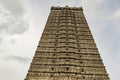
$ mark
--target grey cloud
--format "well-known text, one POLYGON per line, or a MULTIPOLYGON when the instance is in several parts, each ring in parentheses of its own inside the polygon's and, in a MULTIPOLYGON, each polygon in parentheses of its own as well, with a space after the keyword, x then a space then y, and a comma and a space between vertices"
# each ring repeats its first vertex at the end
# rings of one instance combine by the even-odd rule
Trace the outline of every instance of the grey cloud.
POLYGON ((2 38, 0 36, 0 44, 2 42, 2 38))
POLYGON ((8 10, 14 15, 17 17, 18 16, 22 16, 23 15, 25 11, 21 1, 23 0, 0 0, 0 1, 4 6, 7 10, 8 10))
POLYGON ((10 19, 4 23, 1 23, 0 25, 0 29, 1 31, 5 31, 10 34, 21 34, 25 32, 29 27, 28 26, 26 22, 25 24, 25 21, 21 19, 19 19, 15 20, 15 19, 11 17, 11 19, 10 19))
POLYGON ((14 44, 16 42, 14 38, 13 40, 9 40, 11 41, 9 42, 14 44))
POLYGON ((21 0, 0 0, 0 5, 1 3, 0 10, 0 32, 5 32, 12 35, 13 34, 22 34, 27 30, 28 30, 29 27, 27 22, 24 20, 25 10, 24 5, 23 7, 22 2, 19 1, 21 0))
POLYGON ((11 60, 16 61, 22 63, 27 63, 31 60, 27 57, 24 57, 12 55, 7 56, 5 59, 7 60, 11 60))

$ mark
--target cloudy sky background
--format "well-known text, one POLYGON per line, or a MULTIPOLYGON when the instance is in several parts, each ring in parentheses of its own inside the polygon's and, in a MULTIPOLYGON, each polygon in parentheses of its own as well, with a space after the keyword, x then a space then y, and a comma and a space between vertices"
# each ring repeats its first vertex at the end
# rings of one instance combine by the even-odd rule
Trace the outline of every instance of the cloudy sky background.
POLYGON ((120 0, 0 0, 0 80, 24 80, 25 77, 31 61, 34 54, 39 41, 46 22, 48 16, 50 11, 50 7, 53 6, 65 6, 66 4, 70 6, 82 6, 84 9, 84 11, 86 18, 91 30, 98 48, 104 63, 111 79, 112 80, 119 80, 120 72, 120 42, 119 44, 120 38, 120 4, 119 6, 120 0))

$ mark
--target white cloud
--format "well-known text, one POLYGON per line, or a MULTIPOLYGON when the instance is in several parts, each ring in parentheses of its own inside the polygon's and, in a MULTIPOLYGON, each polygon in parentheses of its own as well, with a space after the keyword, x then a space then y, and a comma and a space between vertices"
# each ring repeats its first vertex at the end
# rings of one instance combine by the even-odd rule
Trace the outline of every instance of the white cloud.
POLYGON ((2 38, 0 36, 0 44, 2 42, 2 38))
POLYGON ((28 27, 30 26, 28 26, 26 21, 24 19, 25 9, 21 2, 19 0, 15 1, 17 0, 11 0, 7 1, 5 0, 1 0, 0 3, 1 4, 0 9, 0 32, 5 32, 9 34, 21 34, 25 32, 27 29, 28 31, 28 27))
POLYGON ((16 61, 10 60, 4 60, 4 59, 0 57, 0 64, 2 64, 0 70, 0 80, 23 80, 26 74, 27 70, 25 70, 23 69, 27 67, 25 66, 29 66, 28 63, 23 64, 19 64, 21 63, 16 61))
POLYGON ((28 32, 30 26, 28 25, 29 21, 29 19, 27 22, 27 17, 28 19, 29 15, 26 11, 26 6, 23 4, 27 4, 23 1, 25 0, 0 0, 0 63, 1 67, 0 72, 0 80, 23 80, 27 72, 27 69, 29 64, 31 60, 29 59, 32 54, 34 54, 33 49, 35 52, 34 48, 34 44, 35 44, 33 40, 35 39, 31 39, 31 41, 31 42, 26 44, 26 42, 29 42, 31 37, 31 35, 32 33, 28 35, 25 35, 28 30, 28 32), (22 40, 25 39, 26 37, 26 40, 22 40), (20 64, 21 63, 23 64, 20 64))
POLYGON ((6 57, 5 60, 9 60, 16 61, 21 63, 25 63, 24 64, 29 62, 31 60, 27 57, 25 57, 13 55, 10 55, 6 57))
POLYGON ((12 14, 16 17, 23 16, 25 12, 25 10, 23 4, 22 5, 23 0, 8 0, 10 1, 6 0, 0 0, 0 3, 3 4, 4 8, 11 12, 11 14, 12 14))
POLYGON ((118 9, 113 13, 112 20, 114 22, 114 26, 117 26, 115 27, 120 33, 120 8, 118 9))
POLYGON ((120 19, 120 8, 118 9, 117 10, 114 14, 114 17, 120 19))

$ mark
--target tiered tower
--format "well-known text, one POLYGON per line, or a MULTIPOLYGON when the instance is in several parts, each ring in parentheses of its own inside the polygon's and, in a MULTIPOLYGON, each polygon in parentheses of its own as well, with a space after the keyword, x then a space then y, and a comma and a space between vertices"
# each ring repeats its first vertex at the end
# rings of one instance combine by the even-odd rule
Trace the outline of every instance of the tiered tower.
POLYGON ((25 80, 110 80, 107 73, 104 65, 101 58, 91 33, 84 15, 82 7, 71 7, 65 6, 67 7, 52 7, 51 10, 50 14, 48 19, 44 30, 40 41, 35 54, 33 58, 32 62, 25 80))

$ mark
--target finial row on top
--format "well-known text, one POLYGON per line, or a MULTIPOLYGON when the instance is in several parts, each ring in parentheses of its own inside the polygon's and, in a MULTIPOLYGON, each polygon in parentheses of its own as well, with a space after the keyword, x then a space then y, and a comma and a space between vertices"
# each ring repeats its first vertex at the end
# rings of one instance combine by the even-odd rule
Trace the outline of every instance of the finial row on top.
POLYGON ((83 8, 81 7, 70 7, 67 5, 64 7, 57 6, 57 7, 52 6, 51 9, 52 10, 62 10, 66 9, 73 10, 78 10, 83 11, 83 8))

